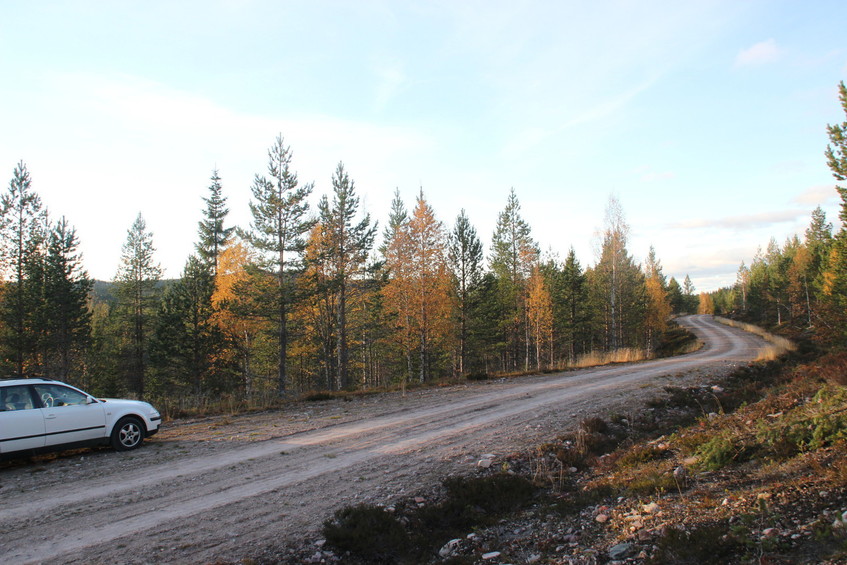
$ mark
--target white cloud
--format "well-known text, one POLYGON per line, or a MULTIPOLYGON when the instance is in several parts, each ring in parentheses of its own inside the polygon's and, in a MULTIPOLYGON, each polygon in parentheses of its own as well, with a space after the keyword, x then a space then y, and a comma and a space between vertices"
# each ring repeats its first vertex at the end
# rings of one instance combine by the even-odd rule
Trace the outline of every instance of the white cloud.
POLYGON ((783 51, 777 44, 773 38, 757 43, 746 49, 741 50, 736 57, 735 62, 736 67, 754 66, 774 62, 780 58, 783 53, 783 51))
POLYGON ((674 229, 691 229, 714 228, 742 229, 759 228, 781 223, 794 222, 806 216, 808 212, 803 210, 782 210, 719 218, 705 218, 689 220, 671 224, 667 227, 674 229))
POLYGON ((833 202, 837 199, 838 195, 834 185, 830 184, 826 185, 817 185, 809 187, 802 193, 793 199, 793 202, 803 205, 815 206, 833 202))

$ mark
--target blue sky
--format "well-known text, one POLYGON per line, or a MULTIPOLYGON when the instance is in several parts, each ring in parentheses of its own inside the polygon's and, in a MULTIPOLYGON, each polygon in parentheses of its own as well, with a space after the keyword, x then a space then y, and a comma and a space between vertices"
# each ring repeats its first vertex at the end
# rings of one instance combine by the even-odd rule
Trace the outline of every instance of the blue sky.
POLYGON ((742 260, 749 264, 758 247, 803 231, 815 206, 821 205, 837 226, 838 198, 824 156, 827 124, 844 121, 835 90, 847 74, 847 47, 843 33, 847 5, 844 1, 561 2, 541 1, 260 1, 36 2, 2 0, 0 8, 0 177, 6 185, 18 160, 28 164, 36 190, 55 218, 65 215, 80 235, 86 268, 94 278, 113 278, 127 231, 139 211, 147 221, 167 276, 177 277, 193 247, 212 169, 218 167, 234 224, 248 226, 250 188, 254 175, 266 171, 266 152, 279 132, 290 146, 301 182, 315 181, 314 200, 328 191, 335 165, 342 160, 372 217, 384 225, 395 187, 411 206, 420 187, 448 228, 463 207, 486 245, 513 186, 541 248, 565 255, 573 245, 584 267, 596 263, 597 234, 610 194, 618 197, 631 227, 630 252, 641 261, 653 244, 668 276, 690 276, 699 291, 731 284, 742 260))

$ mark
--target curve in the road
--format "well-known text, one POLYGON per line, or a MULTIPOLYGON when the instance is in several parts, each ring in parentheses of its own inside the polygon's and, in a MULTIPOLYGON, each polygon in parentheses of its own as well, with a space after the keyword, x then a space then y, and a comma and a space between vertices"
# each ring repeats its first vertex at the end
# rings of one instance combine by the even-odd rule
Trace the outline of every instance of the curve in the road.
POLYGON ((296 434, 205 457, 188 457, 165 468, 124 473, 121 477, 103 477, 87 481, 86 489, 73 489, 63 494, 37 491, 14 497, 0 508, 0 549, 2 561, 19 563, 45 561, 172 522, 190 521, 194 516, 282 488, 290 488, 321 475, 335 473, 373 458, 397 455, 437 443, 444 446, 482 427, 491 427, 498 422, 528 419, 541 410, 552 409, 576 398, 586 398, 622 390, 663 375, 707 367, 717 363, 743 363, 754 359, 764 344, 759 337, 716 323, 708 317, 694 316, 679 320, 702 340, 705 347, 693 354, 629 365, 608 366, 554 375, 527 383, 519 382, 491 391, 482 386, 479 393, 462 400, 429 407, 401 411, 369 419, 296 434), (97 507, 97 512, 79 520, 80 507, 97 507), (232 475, 250 472, 250 481, 232 481, 232 475), (33 543, 27 532, 38 532, 38 543, 33 543))

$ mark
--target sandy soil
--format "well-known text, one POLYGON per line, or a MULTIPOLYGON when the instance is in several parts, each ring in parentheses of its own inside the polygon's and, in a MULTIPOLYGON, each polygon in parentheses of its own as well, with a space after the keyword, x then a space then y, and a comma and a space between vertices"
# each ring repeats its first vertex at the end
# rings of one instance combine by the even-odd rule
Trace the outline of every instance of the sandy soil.
POLYGON ((373 395, 357 399, 293 404, 282 411, 169 422, 137 452, 120 453, 105 449, 81 451, 5 465, 0 472, 0 563, 202 563, 237 560, 269 545, 320 539, 320 524, 338 508, 357 502, 384 504, 434 486, 448 474, 471 472, 483 454, 503 455, 573 429, 586 416, 630 413, 666 385, 707 384, 713 377, 755 358, 765 342, 750 334, 715 323, 708 317, 694 316, 680 320, 706 343, 701 351, 681 357, 641 363, 411 392, 373 395))

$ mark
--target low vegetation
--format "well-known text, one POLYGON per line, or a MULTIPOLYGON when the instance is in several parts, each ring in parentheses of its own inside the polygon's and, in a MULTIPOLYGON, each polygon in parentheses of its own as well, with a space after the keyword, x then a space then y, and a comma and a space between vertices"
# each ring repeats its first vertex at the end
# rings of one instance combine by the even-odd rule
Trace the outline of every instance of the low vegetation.
POLYGON ((443 543, 474 529, 495 523, 503 516, 520 510, 531 501, 537 488, 524 477, 506 474, 495 474, 484 477, 451 477, 443 482, 445 494, 440 502, 429 506, 413 502, 399 509, 362 505, 344 508, 336 512, 334 518, 324 523, 324 534, 329 544, 350 557, 365 563, 417 563, 429 561, 432 555, 436 555, 443 543))
POLYGON ((514 454, 474 478, 451 478, 439 502, 421 506, 409 501, 390 510, 371 508, 390 517, 390 527, 404 551, 381 561, 374 548, 389 547, 351 521, 345 508, 325 525, 328 544, 348 562, 482 563, 531 562, 543 563, 606 562, 621 555, 633 563, 833 563, 847 561, 847 391, 844 387, 847 352, 816 355, 803 346, 786 358, 752 364, 719 381, 696 387, 669 387, 634 416, 613 415, 583 419, 575 430, 526 452, 514 454), (482 559, 483 552, 498 549, 497 560, 482 559), (502 532, 528 532, 517 537, 502 532), (355 543, 346 540, 355 532, 355 543), (497 507, 485 506, 495 499, 497 507))

